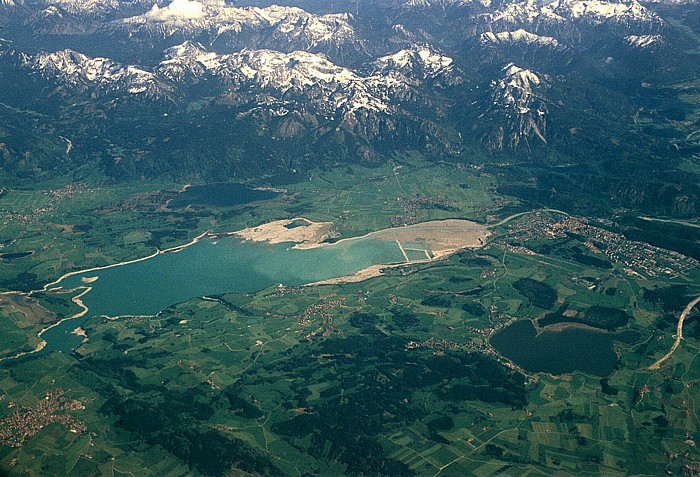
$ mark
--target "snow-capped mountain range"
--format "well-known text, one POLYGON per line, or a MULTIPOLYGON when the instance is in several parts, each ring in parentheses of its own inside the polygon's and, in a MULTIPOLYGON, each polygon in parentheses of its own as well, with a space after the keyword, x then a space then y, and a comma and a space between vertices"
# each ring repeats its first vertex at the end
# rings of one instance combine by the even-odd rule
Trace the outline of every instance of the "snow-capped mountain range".
POLYGON ((29 68, 39 71, 46 79, 53 79, 62 87, 67 87, 71 94, 79 94, 88 93, 93 99, 110 95, 119 95, 126 94, 137 98, 142 97, 154 99, 165 99, 174 89, 162 81, 154 74, 134 66, 125 66, 107 58, 91 58, 83 54, 70 50, 65 50, 53 53, 44 53, 27 59, 26 64, 29 68))
POLYGON ((618 54, 646 55, 652 65, 667 42, 666 30, 671 27, 654 9, 635 0, 397 0, 393 1, 361 0, 355 5, 331 5, 305 10, 303 0, 296 6, 243 6, 219 0, 0 0, 0 25, 12 43, 0 44, 1 65, 14 79, 25 75, 28 82, 42 82, 36 87, 72 105, 90 99, 102 108, 113 111, 135 102, 187 112, 192 107, 227 107, 235 117, 258 125, 257 133, 299 138, 313 130, 325 134, 336 131, 359 135, 364 142, 387 136, 417 148, 455 152, 471 131, 479 130, 478 138, 489 150, 530 149, 550 145, 551 111, 560 102, 561 75, 605 75, 618 54), (450 123, 454 117, 470 118, 476 125, 450 123), (29 39, 44 51, 23 50, 29 39))
POLYGON ((402 105, 421 96, 418 92, 424 83, 438 79, 446 85, 457 84, 460 80, 452 59, 426 46, 400 51, 363 66, 363 73, 335 64, 322 54, 299 51, 288 53, 264 49, 244 49, 235 53, 223 54, 209 50, 199 43, 187 41, 165 50, 161 62, 150 68, 120 63, 108 58, 90 57, 69 49, 35 55, 21 55, 23 69, 40 74, 44 81, 55 85, 53 93, 73 101, 88 97, 112 108, 130 101, 156 101, 185 108, 188 102, 198 98, 197 88, 206 83, 208 101, 233 107, 240 117, 290 117, 305 118, 303 122, 318 125, 328 123, 368 138, 378 134, 380 129, 393 129, 396 117, 413 117, 402 105))
POLYGON ((635 0, 610 1, 600 0, 556 0, 552 1, 534 0, 519 0, 508 2, 496 2, 489 0, 415 0, 401 4, 403 9, 440 9, 453 8, 471 10, 494 22, 508 22, 512 24, 533 24, 537 22, 553 22, 578 21, 598 24, 608 21, 630 24, 635 23, 650 23, 661 22, 660 17, 635 0))
POLYGON ((255 50, 245 49, 236 53, 224 55, 208 52, 199 45, 187 43, 168 50, 167 58, 158 66, 157 71, 165 77, 175 81, 197 81, 205 77, 219 79, 224 87, 224 94, 231 96, 242 90, 259 92, 266 91, 279 102, 293 93, 309 99, 320 98, 317 102, 324 114, 330 115, 341 111, 346 115, 360 109, 376 112, 390 112, 389 98, 381 93, 396 80, 379 76, 363 77, 351 70, 334 64, 322 55, 301 51, 286 53, 269 50, 255 50))
POLYGON ((162 38, 177 37, 197 38, 201 41, 210 42, 229 43, 240 46, 240 41, 235 40, 241 35, 247 35, 246 41, 251 41, 250 36, 262 35, 262 37, 253 39, 254 45, 248 44, 247 46, 267 47, 282 44, 286 46, 285 51, 331 49, 351 45, 361 48, 362 42, 351 24, 353 20, 349 13, 314 15, 299 8, 272 6, 264 8, 249 7, 239 8, 216 2, 200 3, 194 0, 176 0, 162 8, 156 5, 143 14, 113 21, 109 25, 110 29, 132 36, 141 36, 162 38))
POLYGON ((522 28, 515 31, 506 31, 495 33, 491 31, 484 33, 480 36, 482 43, 486 45, 492 44, 496 45, 503 44, 520 44, 542 46, 556 48, 560 46, 560 44, 558 40, 552 37, 533 34, 522 28))
MULTIPOLYGON (((290 45, 283 50, 352 47, 358 52, 366 48, 361 35, 356 31, 357 19, 348 11, 320 14, 311 13, 300 8, 283 6, 251 7, 239 7, 217 0, 135 0, 123 2, 116 0, 1 0, 0 6, 13 9, 28 24, 39 24, 44 30, 54 28, 50 33, 60 34, 70 19, 93 21, 97 16, 103 21, 94 27, 108 36, 121 34, 133 37, 196 39, 205 43, 220 41, 234 43, 238 35, 264 35, 265 39, 258 38, 255 45, 247 44, 242 47, 269 48, 283 40, 290 45)), ((414 0, 399 4, 398 8, 405 15, 428 15, 437 11, 447 15, 447 21, 459 22, 462 32, 472 35, 494 31, 516 31, 522 27, 529 32, 546 35, 545 30, 555 30, 563 34, 573 28, 578 35, 580 27, 605 24, 630 29, 629 34, 656 34, 665 24, 658 15, 635 0, 612 1, 600 0, 514 0, 502 2, 487 0, 414 0)))
POLYGON ((426 47, 419 47, 380 58, 366 67, 372 73, 364 76, 348 68, 335 64, 323 55, 302 51, 287 53, 263 49, 259 50, 245 49, 235 53, 223 54, 208 50, 200 43, 188 41, 165 50, 162 60, 149 71, 138 66, 121 64, 108 58, 92 58, 69 49, 26 57, 25 66, 39 72, 45 79, 54 79, 61 85, 80 93, 90 89, 92 96, 127 93, 156 99, 165 98, 180 85, 192 84, 207 80, 218 80, 221 93, 229 94, 239 90, 268 90, 280 97, 293 93, 319 97, 325 100, 329 113, 341 107, 379 111, 390 111, 391 94, 410 89, 424 81, 441 77, 447 82, 459 80, 452 59, 426 47))
POLYGON ((411 48, 402 50, 396 53, 380 57, 372 63, 374 74, 381 73, 386 75, 397 74, 416 80, 440 79, 447 84, 453 84, 461 81, 456 72, 453 59, 433 49, 427 45, 416 45, 411 48))
POLYGON ((580 34, 582 28, 606 25, 612 29, 634 30, 646 34, 660 31, 665 23, 658 15, 634 0, 626 3, 594 0, 559 0, 549 3, 540 2, 536 0, 525 0, 506 3, 494 10, 490 10, 476 15, 476 25, 483 30, 510 31, 522 28, 538 34, 554 33, 570 40, 580 34))

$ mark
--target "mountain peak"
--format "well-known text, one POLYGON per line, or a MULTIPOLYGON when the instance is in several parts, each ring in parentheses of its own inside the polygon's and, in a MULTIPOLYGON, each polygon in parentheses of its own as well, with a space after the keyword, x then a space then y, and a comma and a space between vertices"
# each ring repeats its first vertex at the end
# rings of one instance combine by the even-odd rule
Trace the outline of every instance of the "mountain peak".
POLYGON ((454 62, 452 58, 442 54, 438 51, 427 45, 415 45, 410 48, 401 50, 393 54, 384 56, 377 59, 373 63, 375 73, 379 72, 398 71, 408 76, 415 77, 422 79, 434 78, 438 76, 452 73, 454 68, 454 62))
POLYGON ((480 38, 483 44, 522 44, 544 46, 559 47, 559 41, 552 37, 534 34, 522 28, 514 31, 505 31, 496 33, 492 32, 483 33, 480 38))
POLYGON ((299 50, 317 50, 328 51, 348 45, 357 51, 363 50, 362 43, 351 24, 353 17, 347 13, 316 15, 296 7, 278 6, 260 7, 239 7, 228 5, 219 0, 203 3, 196 0, 174 0, 165 7, 154 5, 148 12, 120 20, 112 24, 113 28, 124 32, 131 36, 138 33, 154 38, 165 38, 177 36, 208 43, 217 42, 238 50, 242 46, 281 49, 286 51, 299 50))
POLYGON ((535 72, 511 63, 502 68, 502 76, 491 83, 490 91, 492 103, 485 114, 492 118, 497 118, 497 122, 502 125, 497 129, 486 132, 486 142, 491 149, 501 150, 507 148, 517 148, 523 143, 530 149, 533 140, 544 144, 548 143, 545 137, 548 111, 547 102, 541 94, 544 81, 546 77, 535 72))
POLYGON ((154 74, 138 67, 130 65, 122 65, 110 59, 97 57, 93 58, 69 49, 65 49, 57 52, 40 54, 27 60, 28 66, 37 70, 46 78, 53 78, 70 90, 81 92, 91 91, 91 96, 99 97, 109 93, 117 93, 122 92, 137 96, 143 96, 154 99, 162 99, 168 96, 171 90, 159 81, 154 74))
POLYGON ((207 53, 207 51, 201 43, 191 40, 187 40, 182 43, 169 48, 165 50, 165 58, 168 59, 197 56, 207 53))
POLYGON ((511 63, 503 67, 504 76, 500 81, 502 88, 509 89, 516 88, 528 93, 532 93, 532 87, 539 85, 542 81, 538 75, 532 70, 522 68, 512 63, 511 63))

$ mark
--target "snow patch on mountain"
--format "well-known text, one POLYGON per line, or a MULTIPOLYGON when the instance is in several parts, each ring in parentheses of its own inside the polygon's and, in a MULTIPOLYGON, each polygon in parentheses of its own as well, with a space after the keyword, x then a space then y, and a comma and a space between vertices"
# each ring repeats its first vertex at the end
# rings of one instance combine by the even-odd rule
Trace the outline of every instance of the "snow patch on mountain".
POLYGON ((52 5, 40 11, 34 18, 38 16, 45 18, 52 18, 60 19, 64 16, 61 10, 55 6, 52 5))
POLYGON ((205 17, 204 5, 196 0, 173 0, 167 7, 160 8, 157 4, 153 6, 151 10, 143 15, 146 18, 159 21, 167 21, 173 19, 196 19, 205 17))
POLYGON ((142 96, 152 99, 164 99, 172 89, 159 80, 154 74, 134 66, 124 65, 107 58, 92 58, 80 53, 67 49, 52 53, 43 53, 28 59, 28 66, 39 71, 46 79, 55 79, 60 84, 81 92, 91 91, 92 97, 98 97, 110 93, 126 93, 137 96, 142 96))
POLYGON ((496 33, 492 32, 483 33, 480 38, 482 44, 521 44, 541 46, 547 46, 555 48, 559 47, 559 41, 553 37, 538 35, 521 28, 515 31, 505 31, 496 33))
POLYGON ((373 74, 380 74, 400 73, 404 75, 408 78, 416 78, 421 80, 432 79, 440 77, 454 76, 454 60, 451 58, 426 45, 416 45, 411 48, 401 50, 396 53, 378 58, 373 63, 373 74))
POLYGON ((658 15, 634 0, 611 1, 601 0, 555 0, 551 2, 542 2, 538 0, 516 0, 494 11, 485 12, 476 16, 491 29, 495 26, 531 26, 537 29, 542 27, 564 25, 574 22, 580 22, 591 25, 599 25, 603 23, 617 24, 632 27, 656 28, 662 25, 663 21, 658 15))
POLYGON ((487 142, 491 148, 500 150, 508 147, 515 148, 524 143, 530 148, 532 139, 546 144, 546 122, 548 110, 546 101, 541 93, 547 78, 529 69, 525 69, 511 63, 502 68, 502 76, 491 83, 490 91, 492 103, 487 112, 490 117, 496 116, 502 119, 497 122, 502 125, 496 130, 487 132, 487 142))
POLYGON ((664 43, 664 38, 660 35, 630 35, 625 37, 625 40, 628 45, 635 48, 646 49, 664 43))
POLYGON ((402 4, 403 7, 408 8, 414 8, 419 7, 426 8, 431 6, 431 2, 427 0, 408 0, 402 4))

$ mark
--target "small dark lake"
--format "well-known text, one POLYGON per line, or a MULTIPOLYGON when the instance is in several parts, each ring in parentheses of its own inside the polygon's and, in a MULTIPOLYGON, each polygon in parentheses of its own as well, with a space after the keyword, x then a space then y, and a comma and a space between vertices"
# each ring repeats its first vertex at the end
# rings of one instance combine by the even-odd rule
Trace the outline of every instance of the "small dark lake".
POLYGON ((0 260, 5 260, 9 261, 15 259, 23 258, 29 256, 30 256, 35 252, 33 251, 26 251, 26 252, 4 253, 0 253, 0 260))
POLYGON ((212 184, 190 186, 170 201, 169 208, 174 209, 185 208, 189 206, 203 206, 226 207, 241 205, 257 201, 273 199, 280 194, 275 191, 255 189, 242 184, 232 183, 214 183, 212 184))
POLYGON ((556 375, 570 373, 578 370, 594 375, 604 377, 612 373, 618 360, 613 347, 614 341, 630 344, 637 342, 642 336, 639 332, 630 330, 614 333, 574 327, 569 327, 558 331, 544 330, 538 335, 533 323, 527 319, 516 323, 493 335, 490 340, 491 345, 500 353, 528 371, 552 373, 556 375))

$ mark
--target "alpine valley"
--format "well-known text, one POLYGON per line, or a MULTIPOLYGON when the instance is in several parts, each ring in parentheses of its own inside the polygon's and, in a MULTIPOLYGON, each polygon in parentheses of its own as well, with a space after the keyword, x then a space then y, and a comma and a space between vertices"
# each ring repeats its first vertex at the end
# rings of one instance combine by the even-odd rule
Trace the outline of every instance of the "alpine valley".
POLYGON ((698 42, 696 6, 564 0, 555 2, 426 1, 422 2, 304 2, 302 6, 249 5, 179 0, 168 5, 147 1, 83 0, 41 1, 3 0, 1 21, 3 41, 0 45, 1 100, 6 124, 31 124, 4 140, 4 171, 9 179, 68 172, 84 166, 96 167, 115 180, 149 177, 258 177, 263 173, 294 170, 305 173, 316 167, 342 163, 379 164, 398 152, 413 151, 446 161, 479 163, 494 169, 507 162, 507 169, 497 171, 500 186, 524 200, 570 210, 591 212, 588 197, 594 190, 612 198, 596 206, 598 214, 626 208, 676 217, 697 217, 698 182, 670 171, 697 152, 698 136, 694 133, 698 42), (65 151, 64 137, 72 142, 69 154, 32 151, 35 137, 65 151), (192 154, 191 143, 208 145, 192 154))
POLYGON ((527 475, 700 476, 699 428, 700 363, 700 3, 689 0, 0 0, 0 476, 171 475, 313 475, 466 476, 527 475))

